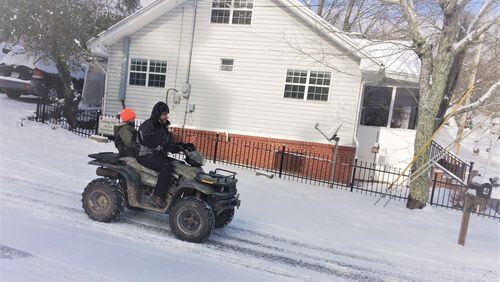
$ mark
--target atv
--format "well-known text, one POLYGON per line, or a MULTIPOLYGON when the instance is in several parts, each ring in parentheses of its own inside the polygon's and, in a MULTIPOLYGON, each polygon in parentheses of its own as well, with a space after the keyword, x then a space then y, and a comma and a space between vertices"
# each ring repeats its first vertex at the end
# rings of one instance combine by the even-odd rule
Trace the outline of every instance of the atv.
POLYGON ((171 183, 167 197, 164 199, 167 205, 162 210, 149 200, 158 179, 158 173, 139 164, 135 158, 127 157, 120 157, 118 153, 106 152, 88 155, 92 159, 89 164, 98 166, 95 173, 101 177, 90 182, 86 187, 82 195, 82 205, 87 215, 93 220, 104 222, 111 222, 117 220, 125 207, 133 210, 148 211, 169 214, 169 224, 174 235, 181 240, 198 243, 208 238, 213 228, 220 228, 230 223, 240 202, 236 187, 237 180, 235 172, 218 168, 207 173, 201 168, 203 161, 201 154, 197 151, 183 150, 184 161, 176 159, 172 161, 174 169, 171 183))

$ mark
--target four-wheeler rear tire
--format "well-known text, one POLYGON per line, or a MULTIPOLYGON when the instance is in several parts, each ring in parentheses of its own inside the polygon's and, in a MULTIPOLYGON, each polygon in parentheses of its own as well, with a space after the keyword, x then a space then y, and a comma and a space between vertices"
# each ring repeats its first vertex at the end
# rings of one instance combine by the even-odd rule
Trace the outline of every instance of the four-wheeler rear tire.
POLYGON ((111 222, 117 219, 124 209, 125 205, 124 193, 117 182, 107 178, 98 178, 89 183, 82 194, 82 206, 88 216, 95 221, 106 222, 111 222))
POLYGON ((217 215, 215 218, 215 228, 221 228, 227 225, 231 222, 233 218, 235 213, 235 209, 233 208, 231 209, 225 210, 217 215))
POLYGON ((177 238, 185 241, 197 243, 201 242, 208 238, 214 226, 215 222, 214 214, 212 209, 204 200, 193 197, 187 197, 181 199, 175 204, 170 213, 170 226, 172 231, 177 238))

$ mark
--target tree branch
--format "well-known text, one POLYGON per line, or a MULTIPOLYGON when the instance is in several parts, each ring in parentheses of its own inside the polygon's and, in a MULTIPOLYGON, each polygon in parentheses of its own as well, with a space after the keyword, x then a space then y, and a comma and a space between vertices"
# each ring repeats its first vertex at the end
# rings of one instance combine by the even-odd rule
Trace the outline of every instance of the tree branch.
POLYGON ((496 19, 479 27, 466 35, 464 38, 457 42, 452 45, 452 51, 455 55, 456 54, 463 50, 469 45, 478 40, 480 36, 493 26, 500 23, 500 19, 496 19))
POLYGON ((476 101, 468 105, 465 105, 459 108, 453 115, 453 116, 460 115, 475 109, 479 107, 485 103, 493 97, 495 92, 500 85, 500 80, 499 80, 489 88, 487 92, 480 98, 476 101))
POLYGON ((494 1, 495 0, 487 0, 483 5, 476 16, 474 18, 468 28, 467 33, 470 34, 477 23, 480 22, 480 21, 488 10, 489 10, 492 5, 494 1))
POLYGON ((420 56, 424 53, 424 47, 426 42, 418 23, 416 11, 412 0, 399 0, 399 4, 403 9, 403 13, 409 26, 409 30, 413 40, 416 46, 416 50, 420 56))

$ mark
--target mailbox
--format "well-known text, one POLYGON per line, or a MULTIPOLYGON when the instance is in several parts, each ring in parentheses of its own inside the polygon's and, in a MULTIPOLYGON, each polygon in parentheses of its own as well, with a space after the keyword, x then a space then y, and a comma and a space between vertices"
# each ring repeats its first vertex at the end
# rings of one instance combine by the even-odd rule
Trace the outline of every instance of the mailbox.
POLYGON ((489 199, 491 198, 492 190, 494 180, 491 179, 489 180, 480 176, 476 176, 471 180, 470 184, 470 188, 476 190, 476 196, 480 198, 489 199))

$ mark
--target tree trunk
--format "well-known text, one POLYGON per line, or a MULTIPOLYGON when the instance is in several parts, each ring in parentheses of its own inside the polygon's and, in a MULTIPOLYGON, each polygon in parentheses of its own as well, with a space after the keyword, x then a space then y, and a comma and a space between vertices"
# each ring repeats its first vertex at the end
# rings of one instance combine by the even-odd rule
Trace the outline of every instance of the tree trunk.
MULTIPOLYGON (((448 79, 454 60, 454 55, 450 51, 451 46, 455 42, 460 26, 460 13, 447 14, 443 20, 443 30, 436 51, 430 50, 425 51, 421 56, 421 70, 419 83, 421 92, 415 141, 414 148, 414 154, 418 154, 429 141, 435 131, 436 118, 442 101, 443 100, 448 79)), ((426 168, 416 175, 411 177, 410 194, 407 203, 407 208, 412 209, 420 209, 426 206, 429 195, 429 191, 431 180, 431 166, 429 164, 430 157, 429 152, 429 145, 416 159, 412 167, 413 172, 414 170, 426 168)))
POLYGON ((349 3, 344 20, 343 27, 342 31, 343 30, 345 32, 350 32, 351 28, 350 22, 350 18, 353 10, 354 5, 356 1, 357 0, 351 0, 349 3))
MULTIPOLYGON (((470 68, 468 70, 470 71, 470 75, 468 78, 467 89, 471 88, 475 84, 477 71, 478 69, 481 56, 481 52, 482 46, 480 43, 479 45, 475 46, 472 52, 472 60, 470 68)), ((460 151, 461 145, 465 128, 470 115, 469 113, 463 113, 458 119, 458 128, 456 137, 456 141, 454 149, 455 154, 459 155, 460 151)), ((470 95, 466 98, 465 103, 467 105, 471 103, 470 95)))
POLYGON ((65 99, 65 116, 70 128, 77 128, 77 110, 78 103, 75 98, 76 98, 73 90, 72 89, 72 82, 71 78, 70 71, 67 64, 61 60, 59 58, 56 62, 56 66, 58 70, 59 74, 59 78, 60 78, 63 86, 65 99))
POLYGON ((317 11, 317 15, 321 17, 323 16, 324 2, 324 0, 319 0, 318 3, 317 11))

